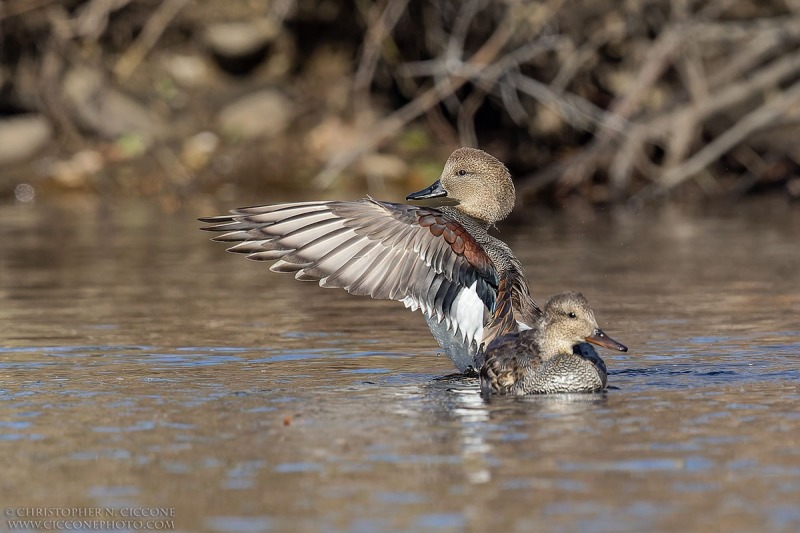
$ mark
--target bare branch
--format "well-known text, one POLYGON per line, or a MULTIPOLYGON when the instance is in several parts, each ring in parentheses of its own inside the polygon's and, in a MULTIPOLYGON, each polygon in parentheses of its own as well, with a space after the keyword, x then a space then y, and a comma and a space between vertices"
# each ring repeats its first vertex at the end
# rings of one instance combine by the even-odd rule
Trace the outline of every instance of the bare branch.
POLYGON ((190 0, 164 0, 155 11, 132 46, 117 61, 113 69, 114 75, 120 80, 125 80, 132 74, 144 58, 155 45, 171 21, 190 0))
MULTIPOLYGON (((381 121, 368 131, 352 149, 337 154, 316 177, 313 182, 316 187, 328 187, 344 169, 365 153, 372 149, 403 128, 406 124, 426 111, 465 84, 470 78, 460 74, 450 74, 418 97, 381 121)), ((510 2, 504 19, 490 37, 466 64, 477 72, 491 68, 492 61, 498 56, 514 34, 516 2, 510 2)), ((564 0, 550 0, 550 16, 554 15, 564 0)))
POLYGON ((672 188, 696 174, 753 133, 763 128, 781 116, 789 112, 792 107, 800 103, 800 83, 796 83, 787 90, 758 108, 742 117, 736 124, 712 141, 691 157, 682 163, 666 170, 658 180, 658 187, 660 191, 672 188))
MULTIPOLYGON (((392 30, 408 5, 408 0, 389 0, 380 15, 372 15, 378 20, 370 21, 369 28, 363 42, 361 58, 358 68, 354 77, 353 86, 354 102, 359 105, 368 107, 369 97, 369 87, 372 81, 382 50, 382 44, 391 34, 392 30)), ((371 11, 378 10, 377 5, 371 11)))

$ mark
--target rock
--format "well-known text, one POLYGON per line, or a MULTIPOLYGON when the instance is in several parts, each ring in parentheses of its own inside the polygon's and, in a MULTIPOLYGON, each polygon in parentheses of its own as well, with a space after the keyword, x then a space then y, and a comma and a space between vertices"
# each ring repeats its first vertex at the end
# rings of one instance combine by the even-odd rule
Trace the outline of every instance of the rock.
POLYGON ((258 137, 273 137, 285 131, 292 117, 292 107, 290 101, 280 92, 273 90, 262 90, 245 96, 224 107, 219 113, 217 120, 224 134, 235 139, 250 139, 258 137))
POLYGON ((55 161, 44 171, 45 175, 52 177, 56 183, 67 188, 78 188, 87 186, 91 177, 103 169, 105 163, 103 157, 99 152, 92 150, 83 150, 73 154, 68 160, 55 161))
POLYGON ((99 72, 82 67, 77 67, 69 71, 65 76, 63 88, 64 97, 72 114, 81 126, 107 139, 114 139, 125 134, 135 134, 141 136, 145 144, 149 145, 155 140, 164 136, 167 130, 166 126, 160 118, 139 102, 110 85, 99 72))
POLYGON ((210 161, 220 144, 220 140, 218 136, 212 132, 205 131, 196 134, 185 140, 182 147, 180 158, 182 163, 192 170, 196 171, 206 166, 210 161))
POLYGON ((203 34, 203 41, 213 53, 230 58, 239 58, 249 56, 260 51, 279 34, 279 30, 271 19, 263 18, 250 21, 226 22, 214 24, 208 27, 203 34))
POLYGON ((162 63, 167 71, 177 83, 185 87, 193 88, 211 85, 212 76, 207 62, 201 57, 197 55, 185 54, 165 54, 162 58, 162 63))
POLYGON ((0 165, 5 165, 25 160, 33 156, 38 152, 52 139, 53 129, 49 121, 41 115, 35 114, 27 114, 0 119, 0 165))

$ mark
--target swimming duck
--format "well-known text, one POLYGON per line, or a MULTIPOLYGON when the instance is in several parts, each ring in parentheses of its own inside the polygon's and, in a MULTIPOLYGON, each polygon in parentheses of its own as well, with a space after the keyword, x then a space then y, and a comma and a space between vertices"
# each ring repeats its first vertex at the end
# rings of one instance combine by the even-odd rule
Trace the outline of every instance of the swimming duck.
POLYGON ((543 312, 531 329, 498 337, 489 343, 485 352, 485 361, 480 370, 481 391, 483 395, 497 394, 518 396, 532 394, 567 392, 597 392, 605 390, 607 382, 606 368, 604 362, 586 342, 623 352, 628 351, 625 346, 610 338, 600 329, 585 297, 581 293, 565 292, 552 297, 545 306, 543 312))
POLYGON ((528 328, 541 313, 531 296, 521 263, 505 243, 489 234, 489 228, 509 215, 515 203, 515 190, 509 171, 498 159, 479 149, 461 148, 454 151, 447 160, 439 179, 427 188, 406 196, 409 201, 425 200, 425 206, 400 204, 375 200, 300 202, 239 208, 226 215, 199 219, 212 225, 201 229, 224 233, 211 240, 234 244, 227 251, 244 254, 255 261, 276 261, 269 270, 294 274, 297 280, 317 281, 321 287, 340 287, 353 294, 400 301, 411 310, 421 310, 435 339, 461 372, 476 371, 483 361, 484 327, 494 316, 500 278, 505 279, 511 304, 504 314, 506 333, 528 328))

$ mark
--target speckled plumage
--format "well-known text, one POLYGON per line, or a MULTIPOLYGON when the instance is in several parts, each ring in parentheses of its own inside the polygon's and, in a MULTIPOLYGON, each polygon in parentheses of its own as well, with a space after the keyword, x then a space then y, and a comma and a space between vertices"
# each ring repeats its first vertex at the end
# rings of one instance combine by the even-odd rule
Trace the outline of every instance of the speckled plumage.
POLYGON ((589 346, 580 343, 589 342, 620 351, 627 351, 626 347, 607 337, 598 327, 594 314, 585 298, 579 293, 567 292, 552 297, 531 329, 497 338, 488 345, 485 353, 486 359, 480 372, 482 394, 520 395, 567 392, 597 392, 605 390, 607 382, 606 368, 602 359, 589 346))

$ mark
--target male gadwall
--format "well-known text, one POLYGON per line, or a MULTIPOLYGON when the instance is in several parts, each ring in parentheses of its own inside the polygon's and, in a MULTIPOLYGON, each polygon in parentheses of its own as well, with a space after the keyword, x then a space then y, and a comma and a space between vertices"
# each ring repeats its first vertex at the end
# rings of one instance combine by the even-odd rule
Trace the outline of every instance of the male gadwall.
POLYGON ((582 343, 587 342, 622 352, 628 351, 626 347, 610 338, 600 329, 585 297, 581 293, 565 292, 552 297, 545 306, 542 314, 536 321, 531 329, 499 337, 490 342, 485 351, 485 361, 480 370, 481 393, 485 395, 498 394, 519 396, 529 394, 568 392, 597 392, 605 390, 607 381, 606 368, 603 361, 591 347, 582 343))
POLYGON ((484 327, 494 315, 500 277, 506 280, 513 305, 504 315, 506 322, 503 333, 525 329, 537 319, 541 312, 531 297, 522 266, 506 244, 488 233, 490 227, 508 216, 515 204, 515 190, 509 172, 499 160, 482 150, 460 147, 449 156, 439 179, 426 189, 407 196, 407 200, 425 200, 426 207, 377 201, 371 198, 354 201, 299 202, 235 209, 232 214, 199 219, 212 224, 202 229, 225 233, 212 240, 235 244, 228 251, 245 254, 250 260, 275 261, 269 270, 295 273, 295 279, 317 281, 321 287, 340 287, 353 294, 400 301, 411 310, 421 310, 435 339, 461 372, 477 370, 483 361, 482 345, 491 339, 484 336, 484 327))

